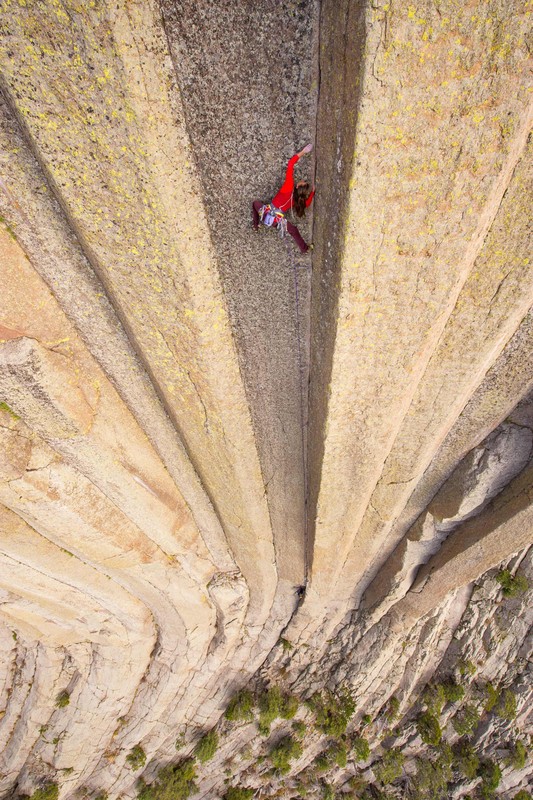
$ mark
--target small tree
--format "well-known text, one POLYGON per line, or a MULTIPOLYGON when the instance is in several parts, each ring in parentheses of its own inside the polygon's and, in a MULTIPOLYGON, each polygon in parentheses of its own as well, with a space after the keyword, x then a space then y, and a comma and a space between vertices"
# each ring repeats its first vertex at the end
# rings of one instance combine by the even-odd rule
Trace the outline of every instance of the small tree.
POLYGON ((503 719, 510 721, 514 720, 516 717, 517 708, 516 697, 511 689, 505 688, 501 694, 499 700, 494 709, 495 714, 503 719))
POLYGON ((453 703, 463 699, 464 695, 464 688, 456 683, 453 679, 451 679, 443 683, 443 687, 446 701, 453 703))
POLYGON ((385 713, 385 717, 388 722, 393 722, 397 718, 399 711, 400 706, 400 702, 398 698, 394 695, 389 698, 389 700, 387 704, 387 708, 385 713))
POLYGON ((341 768, 345 768, 347 764, 347 748, 345 742, 339 741, 332 747, 331 752, 332 758, 335 764, 341 768))
POLYGON ((377 780, 386 785, 391 783, 398 778, 402 774, 404 759, 403 753, 399 749, 395 748, 386 752, 381 760, 376 764, 371 766, 377 780))
POLYGON ((253 718, 253 708, 254 704, 252 695, 248 690, 242 689, 230 702, 225 713, 225 717, 230 721, 243 721, 250 722, 253 718))
POLYGON ((462 740, 453 747, 454 759, 454 766, 463 776, 469 780, 473 780, 476 776, 479 765, 479 759, 471 743, 466 740, 462 740))
POLYGON ((143 749, 140 745, 135 745, 132 749, 126 758, 126 760, 132 769, 135 771, 144 767, 146 761, 146 757, 145 753, 143 749))
POLYGON ((185 800, 199 788, 195 785, 196 771, 193 758, 189 758, 176 765, 169 765, 158 771, 156 782, 148 787, 141 779, 139 789, 138 800, 185 800))
POLYGON ((365 737, 358 736, 354 738, 352 745, 355 758, 358 761, 366 761, 369 757, 370 753, 370 749, 368 741, 365 737))
POLYGON ((56 698, 56 707, 63 708, 69 705, 70 701, 70 695, 68 691, 64 690, 58 694, 56 698))
POLYGON ((413 783, 414 790, 413 795, 416 800, 425 800, 428 798, 435 800, 448 797, 448 782, 452 777, 452 772, 448 763, 444 759, 433 760, 426 758, 416 758, 417 770, 413 783))
POLYGON ((218 733, 213 729, 202 737, 196 746, 195 751, 195 755, 202 764, 212 759, 216 752, 218 747, 218 733))
POLYGON ((429 745, 437 746, 441 740, 442 732, 438 720, 435 716, 428 711, 427 711, 419 716, 416 724, 417 730, 423 742, 429 745))
POLYGON ((59 792, 59 788, 57 783, 52 782, 48 782, 34 792, 28 800, 57 800, 59 792))
POLYGON ((482 788, 486 790, 486 792, 491 792, 498 787, 501 779, 501 770, 497 763, 489 759, 487 759, 482 761, 478 770, 478 774, 482 780, 482 788))
POLYGON ((225 800, 251 800, 254 794, 254 789, 250 789, 239 787, 229 787, 224 796, 225 800))
POLYGON ((440 715, 446 701, 446 696, 443 684, 431 684, 426 687, 422 696, 422 701, 427 707, 428 712, 433 715, 436 716, 440 715))
POLYGON ((513 575, 507 568, 499 572, 496 576, 496 581, 501 584, 503 594, 508 597, 513 597, 523 593, 528 590, 529 586, 528 582, 525 576, 521 574, 513 575))
POLYGON ((522 789, 514 796, 513 800, 533 800, 532 795, 528 792, 526 790, 522 789))
POLYGON ((467 704, 459 710, 452 720, 452 724, 457 733, 462 736, 467 735, 473 732, 479 723, 479 714, 475 706, 471 704, 467 704))
POLYGON ((355 710, 355 703, 350 693, 347 691, 338 696, 330 692, 325 692, 322 694, 315 694, 307 703, 309 707, 315 714, 316 720, 315 724, 318 729, 327 735, 337 737, 341 735, 345 732, 348 723, 355 710))
POLYGON ((275 769, 282 774, 286 774, 290 769, 290 761, 299 758, 302 754, 302 747, 300 742, 288 735, 282 738, 273 748, 270 753, 270 759, 275 769))
POLYGON ((517 740, 510 745, 510 753, 507 761, 508 765, 517 770, 523 769, 526 764, 528 751, 526 745, 521 740, 517 740))

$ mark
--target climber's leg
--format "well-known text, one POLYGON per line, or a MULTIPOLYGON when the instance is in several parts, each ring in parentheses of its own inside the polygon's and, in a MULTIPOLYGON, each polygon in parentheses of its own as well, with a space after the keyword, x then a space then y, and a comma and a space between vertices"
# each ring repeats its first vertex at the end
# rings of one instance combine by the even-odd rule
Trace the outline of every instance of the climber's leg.
POLYGON ((254 201, 252 205, 253 219, 253 226, 255 230, 258 230, 259 222, 260 221, 259 212, 261 208, 264 204, 259 201, 254 201))
POLYGON ((300 233, 297 227, 291 223, 287 221, 287 232, 292 236, 299 248, 302 253, 306 253, 309 249, 309 246, 305 242, 300 233))

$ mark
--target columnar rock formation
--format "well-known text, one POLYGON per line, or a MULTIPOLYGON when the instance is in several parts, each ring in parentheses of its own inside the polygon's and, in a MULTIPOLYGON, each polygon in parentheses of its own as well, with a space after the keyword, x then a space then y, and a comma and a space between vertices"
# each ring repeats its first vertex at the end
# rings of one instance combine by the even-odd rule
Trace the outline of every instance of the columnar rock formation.
MULTIPOLYGON (((216 724, 231 696, 249 681, 279 681, 304 697, 324 687, 353 691, 362 710, 378 717, 373 733, 378 750, 385 725, 379 714, 395 691, 404 714, 434 672, 476 662, 479 676, 516 688, 519 730, 525 731, 531 696, 526 664, 530 654, 528 596, 503 601, 492 570, 503 563, 511 575, 531 573, 533 400, 531 237, 531 98, 527 83, 531 51, 527 13, 520 2, 339 2, 219 3, 158 0, 0 0, 0 263, 2 294, 0 329, 0 634, 2 639, 0 797, 29 795, 45 781, 58 783, 61 797, 135 798, 138 775, 127 757, 137 745, 147 758, 146 782, 176 756, 176 739, 186 755, 201 732, 216 724), (284 162, 310 138, 315 141, 317 195, 312 220, 301 229, 316 247, 304 258, 271 233, 253 233, 248 218, 251 199, 270 197, 283 177, 284 162), (494 635, 495 608, 508 629, 513 613, 518 620, 505 642, 494 635)), ((226 722, 227 741, 198 783, 201 797, 222 797, 226 771, 268 791, 270 776, 247 769, 262 749, 253 723, 233 732, 226 722)), ((317 734, 292 769, 301 772, 321 748, 317 734)), ((504 790, 526 786, 528 771, 506 773, 504 790)), ((413 729, 406 728, 397 741, 415 754, 413 729)), ((480 728, 478 742, 490 754, 493 742, 480 728)), ((313 181, 314 161, 296 167, 313 181)))

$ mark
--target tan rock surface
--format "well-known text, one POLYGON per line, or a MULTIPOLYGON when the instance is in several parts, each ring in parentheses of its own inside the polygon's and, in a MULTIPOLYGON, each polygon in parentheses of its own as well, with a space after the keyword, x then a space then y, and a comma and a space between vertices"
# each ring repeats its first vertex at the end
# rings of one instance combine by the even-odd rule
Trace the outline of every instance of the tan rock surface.
MULTIPOLYGON (((531 245, 531 162, 528 13, 518 2, 419 3, 289 0, 267 5, 156 0, 0 2, 0 646, 0 797, 30 795, 47 780, 58 784, 61 800, 135 800, 139 776, 152 784, 162 767, 190 756, 200 736, 215 725, 221 741, 212 762, 196 762, 198 797, 220 800, 228 785, 248 787, 266 797, 319 799, 326 780, 337 792, 356 791, 352 778, 378 784, 379 764, 390 747, 402 750, 405 767, 390 789, 395 800, 415 790, 420 758, 433 758, 416 728, 426 683, 455 678, 481 713, 472 735, 479 754, 502 764, 501 797, 508 800, 530 780, 530 767, 511 765, 511 737, 529 737, 531 635, 533 379, 531 245), (299 257, 292 241, 247 227, 251 199, 271 196, 282 176, 284 162, 310 138, 315 140, 317 194, 312 222, 313 256, 299 257), (331 741, 302 700, 326 689, 357 701, 348 734, 368 737, 368 759, 332 762, 331 741), (258 731, 258 699, 268 685, 295 692, 304 735, 285 718, 275 719, 269 738, 258 731), (286 735, 303 735, 302 750, 284 777, 273 769, 272 747, 286 735), (254 694, 253 720, 240 724, 221 717, 230 697, 247 683, 254 694), (513 694, 514 718, 484 709, 487 682, 513 694), (127 755, 140 746, 147 763, 135 769, 127 755), (325 773, 314 761, 329 752, 325 773)), ((459 701, 452 701, 438 715, 446 743, 455 744, 459 701)), ((453 799, 477 791, 454 768, 446 790, 453 799)), ((313 159, 298 164, 298 176, 312 179, 313 159)))

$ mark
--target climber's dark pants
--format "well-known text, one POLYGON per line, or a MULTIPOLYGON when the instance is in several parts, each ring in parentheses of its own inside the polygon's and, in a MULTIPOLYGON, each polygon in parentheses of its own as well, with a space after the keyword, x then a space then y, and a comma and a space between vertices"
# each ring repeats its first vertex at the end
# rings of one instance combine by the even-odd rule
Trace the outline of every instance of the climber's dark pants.
MULTIPOLYGON (((292 236, 302 253, 306 253, 309 248, 302 237, 297 227, 287 220, 287 232, 292 236)), ((253 217, 253 225, 255 229, 257 229, 260 221, 259 212, 261 208, 265 204, 259 201, 254 201, 252 205, 253 217)))

